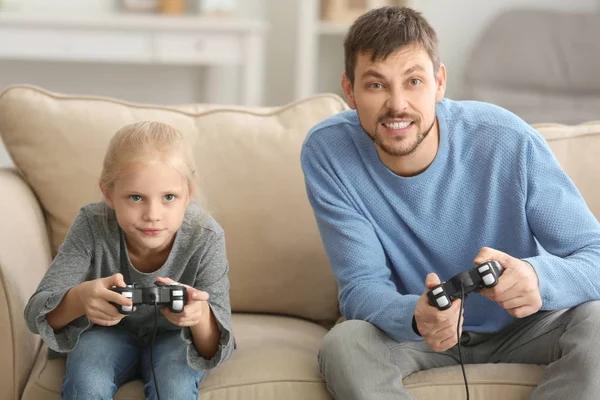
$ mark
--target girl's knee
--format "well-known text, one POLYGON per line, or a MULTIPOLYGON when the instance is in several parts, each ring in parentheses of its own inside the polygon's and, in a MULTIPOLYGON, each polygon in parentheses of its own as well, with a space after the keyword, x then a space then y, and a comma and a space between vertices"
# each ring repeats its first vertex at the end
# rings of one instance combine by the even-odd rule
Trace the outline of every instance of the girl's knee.
POLYGON ((62 399, 67 400, 90 399, 105 399, 112 398, 116 392, 117 388, 113 378, 109 376, 103 376, 94 370, 86 369, 80 369, 66 374, 65 376, 62 388, 62 399))
MULTIPOLYGON (((204 375, 204 371, 197 371, 188 367, 187 369, 176 369, 179 371, 173 371, 166 373, 162 373, 156 370, 156 380, 161 400, 169 399, 196 400, 198 397, 200 382, 204 375)), ((152 377, 145 385, 145 394, 148 399, 156 399, 156 388, 152 377)))

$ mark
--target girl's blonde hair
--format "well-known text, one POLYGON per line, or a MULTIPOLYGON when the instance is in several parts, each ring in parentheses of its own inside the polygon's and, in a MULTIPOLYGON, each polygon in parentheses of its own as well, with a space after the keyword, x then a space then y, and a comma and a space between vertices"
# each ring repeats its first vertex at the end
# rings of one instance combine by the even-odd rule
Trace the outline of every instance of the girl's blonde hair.
POLYGON ((198 187, 197 169, 190 148, 181 132, 167 124, 155 121, 142 121, 126 125, 118 130, 110 140, 104 159, 100 180, 100 185, 108 190, 112 189, 115 181, 125 172, 128 165, 135 163, 152 164, 158 162, 162 162, 174 168, 186 179, 190 198, 197 193, 198 187))

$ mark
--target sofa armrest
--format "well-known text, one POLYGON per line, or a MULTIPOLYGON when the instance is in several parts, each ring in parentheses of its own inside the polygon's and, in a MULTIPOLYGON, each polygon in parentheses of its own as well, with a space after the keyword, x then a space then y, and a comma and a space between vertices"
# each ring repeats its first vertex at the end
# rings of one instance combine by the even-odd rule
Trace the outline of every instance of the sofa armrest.
POLYGON ((24 320, 24 309, 29 298, 37 287, 51 261, 51 250, 44 216, 40 206, 33 192, 14 169, 0 168, 0 343, 2 347, 0 357, 0 398, 14 400, 19 399, 26 383, 40 346, 40 338, 29 331, 24 320))

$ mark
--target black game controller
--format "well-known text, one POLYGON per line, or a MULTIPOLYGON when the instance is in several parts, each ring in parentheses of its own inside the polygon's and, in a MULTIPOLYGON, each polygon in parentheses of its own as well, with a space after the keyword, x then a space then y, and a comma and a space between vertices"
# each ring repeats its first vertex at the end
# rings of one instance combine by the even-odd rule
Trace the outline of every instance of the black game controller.
POLYGON ((115 306, 121 314, 131 314, 133 311, 133 306, 142 304, 155 305, 168 305, 170 311, 176 313, 182 312, 184 307, 187 302, 186 287, 181 285, 156 283, 155 286, 147 287, 135 287, 135 285, 126 285, 126 287, 120 287, 112 286, 110 290, 118 293, 132 300, 132 306, 124 306, 111 302, 115 306))
POLYGON ((433 288, 428 292, 429 304, 436 307, 440 310, 445 310, 451 307, 453 300, 461 297, 461 292, 463 287, 465 298, 469 293, 478 292, 483 288, 490 288, 495 286, 498 282, 499 276, 503 273, 503 269, 499 262, 492 260, 481 264, 468 271, 465 271, 438 285, 433 288))

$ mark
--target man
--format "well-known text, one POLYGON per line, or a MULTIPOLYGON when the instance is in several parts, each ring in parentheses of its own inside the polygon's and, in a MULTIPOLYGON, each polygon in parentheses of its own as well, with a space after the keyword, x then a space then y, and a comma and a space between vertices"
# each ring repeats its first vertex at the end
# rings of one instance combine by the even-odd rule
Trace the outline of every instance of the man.
POLYGON ((312 128, 303 146, 301 158, 308 193, 332 268, 338 282, 341 312, 347 318, 326 335, 319 354, 320 369, 334 399, 412 399, 401 379, 417 371, 459 364, 457 329, 461 329, 461 344, 470 350, 463 355, 465 363, 527 363, 548 365, 542 380, 532 394, 532 399, 600 399, 600 285, 600 225, 571 181, 561 169, 543 138, 525 122, 504 109, 486 103, 445 100, 446 70, 439 60, 436 34, 424 18, 411 8, 385 7, 369 11, 354 22, 345 39, 345 71, 341 82, 350 110, 331 117, 312 128), (459 323, 460 299, 444 312, 428 304, 427 291, 441 282, 488 260, 497 260, 504 270, 496 286, 468 296, 464 303, 464 318, 459 323))

